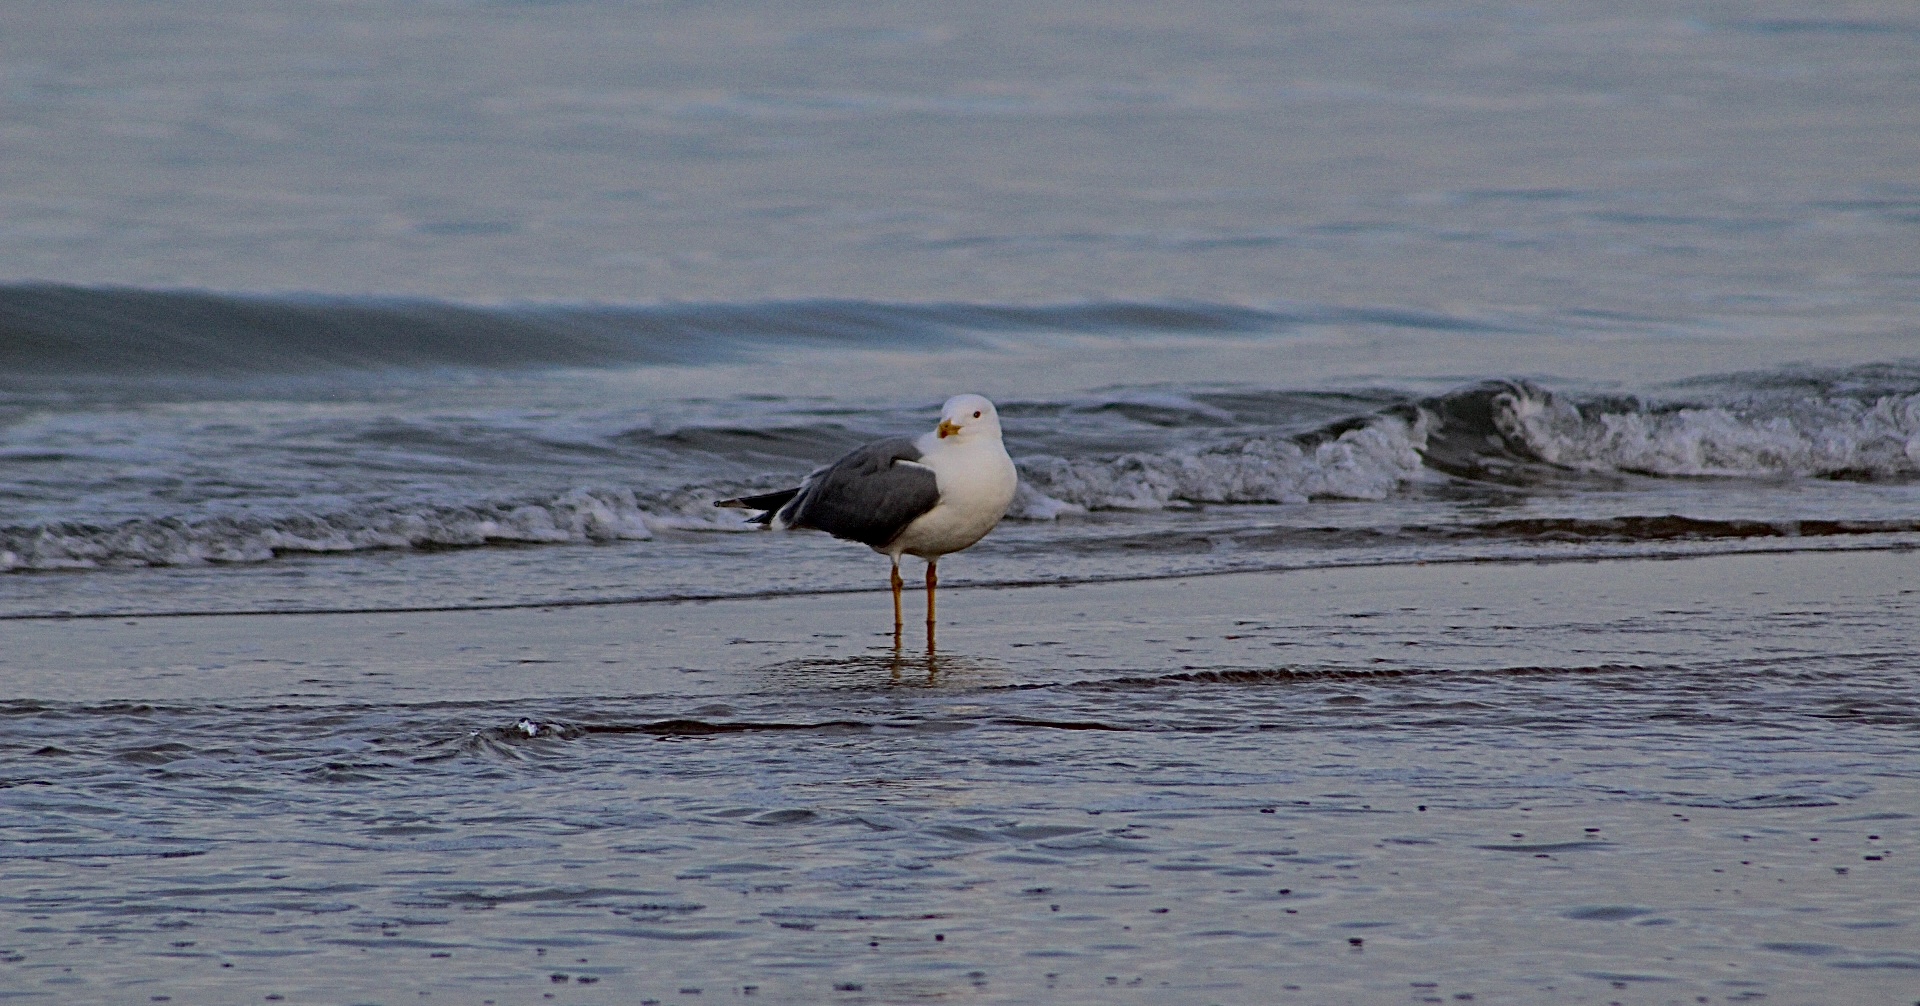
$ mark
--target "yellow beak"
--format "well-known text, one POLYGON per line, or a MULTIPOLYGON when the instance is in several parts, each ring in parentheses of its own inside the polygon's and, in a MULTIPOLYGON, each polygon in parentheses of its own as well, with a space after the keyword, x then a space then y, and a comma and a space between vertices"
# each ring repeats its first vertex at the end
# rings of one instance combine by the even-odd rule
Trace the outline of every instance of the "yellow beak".
POLYGON ((937 436, 942 439, 960 432, 961 427, 948 420, 943 419, 939 424, 936 430, 937 436))

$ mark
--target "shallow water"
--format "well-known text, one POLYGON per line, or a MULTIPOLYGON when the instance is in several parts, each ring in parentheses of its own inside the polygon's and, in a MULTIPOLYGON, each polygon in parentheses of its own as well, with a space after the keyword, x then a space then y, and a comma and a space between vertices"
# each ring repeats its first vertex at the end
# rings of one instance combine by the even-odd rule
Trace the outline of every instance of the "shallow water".
POLYGON ((1909 556, 1880 553, 1505 566, 1425 566, 953 593, 943 651, 891 650, 878 595, 477 613, 16 623, 8 672, 47 698, 7 702, 4 871, 13 990, 79 1002, 170 994, 174 1001, 387 1001, 420 993, 477 1001, 684 1001, 695 993, 802 1001, 1420 1001, 1428 995, 1502 1002, 1882 999, 1911 986, 1915 916, 1914 737, 1909 556))
POLYGON ((97 3, 8 13, 0 70, 0 806, 0 997, 53 1002, 775 1001, 1904 1002, 1915 998, 1913 551, 1920 543, 1920 187, 1920 25, 1900 3, 1446 7, 794 6, 638 9, 611 3, 97 3), (817 535, 752 533, 713 499, 786 486, 861 440, 919 430, 960 390, 997 400, 1024 489, 993 536, 944 562, 940 648, 887 638, 881 561, 817 535))

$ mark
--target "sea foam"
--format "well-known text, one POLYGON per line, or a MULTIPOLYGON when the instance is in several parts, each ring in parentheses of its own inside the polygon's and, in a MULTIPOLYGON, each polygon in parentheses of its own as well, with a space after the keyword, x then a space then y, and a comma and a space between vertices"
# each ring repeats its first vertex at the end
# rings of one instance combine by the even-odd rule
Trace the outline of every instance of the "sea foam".
POLYGON ((1869 400, 1811 397, 1676 407, 1644 406, 1626 408, 1586 407, 1528 384, 1519 384, 1496 402, 1495 420, 1503 436, 1545 462, 1576 470, 1629 472, 1662 476, 1803 477, 1860 477, 1894 479, 1920 475, 1920 394, 1886 395, 1869 400))
POLYGON ((14 571, 261 562, 290 553, 336 553, 386 549, 476 546, 492 543, 537 544, 646 539, 654 532, 630 489, 577 489, 547 501, 386 507, 368 505, 324 511, 283 508, 271 513, 240 511, 195 519, 176 517, 128 521, 107 527, 66 523, 0 530, 0 572, 14 571))
POLYGON ((1410 420, 1386 414, 1320 442, 1281 435, 1238 437, 1201 447, 1091 459, 1033 456, 1018 459, 1022 479, 1037 496, 1019 515, 1047 517, 1051 504, 1065 504, 1089 510, 1157 510, 1189 503, 1304 503, 1314 498, 1382 500, 1404 483, 1423 476, 1422 455, 1431 418, 1423 411, 1410 420))

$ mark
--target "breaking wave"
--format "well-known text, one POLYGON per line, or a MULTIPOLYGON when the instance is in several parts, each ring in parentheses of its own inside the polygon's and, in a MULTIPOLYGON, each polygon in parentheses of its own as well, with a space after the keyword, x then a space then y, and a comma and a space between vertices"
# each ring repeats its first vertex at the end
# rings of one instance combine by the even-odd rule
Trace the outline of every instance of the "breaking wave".
MULTIPOLYGON (((1016 459, 1023 481, 1008 516, 1042 522, 1091 511, 1162 511, 1216 504, 1301 504, 1314 500, 1383 501, 1414 485, 1554 486, 1573 493, 1648 478, 1820 479, 1904 483, 1920 479, 1920 366, 1885 364, 1839 372, 1787 371, 1697 381, 1667 389, 1667 397, 1580 396, 1522 381, 1492 380, 1423 399, 1377 391, 1361 395, 1239 390, 1185 395, 1126 393, 1124 401, 1008 403, 1030 445, 1016 459), (1104 453, 1092 445, 1146 441, 1152 449, 1104 453)), ((118 511, 131 519, 73 517, 0 524, 0 572, 260 562, 288 554, 641 540, 667 530, 744 531, 737 513, 712 509, 713 499, 793 485, 808 460, 828 458, 859 432, 841 423, 701 428, 643 437, 618 432, 569 490, 543 495, 546 479, 574 481, 559 468, 530 482, 521 469, 549 452, 500 459, 512 425, 457 417, 461 434, 434 449, 451 457, 486 448, 499 462, 470 490, 418 492, 403 483, 364 485, 360 499, 310 495, 244 504, 212 496, 142 513, 160 495, 132 493, 118 511), (719 481, 687 483, 711 472, 719 481), (627 473, 605 482, 608 467, 627 473)), ((1767 515, 1702 526, 1687 514, 1643 517, 1604 512, 1539 527, 1490 522, 1456 524, 1443 537, 1628 540, 1913 532, 1893 514, 1835 515, 1833 527, 1803 521, 1791 528, 1767 515)), ((52 441, 18 456, 53 458, 11 485, 21 499, 62 476, 75 450, 52 441)), ((92 482, 73 482, 75 499, 125 474, 109 450, 92 482)), ((363 449, 349 428, 340 450, 363 449)), ((1402 525, 1392 533, 1420 537, 1422 529, 1402 525)), ((877 413, 852 424, 881 426, 877 413)))
POLYGON ((1404 483, 1421 477, 1430 415, 1419 411, 1409 419, 1388 415, 1336 433, 1301 437, 1263 436, 1239 438, 1203 447, 1155 454, 1129 453, 1102 460, 1075 460, 1054 456, 1026 457, 1019 461, 1024 487, 1032 494, 1016 500, 1015 515, 1042 519, 1073 508, 1131 510, 1160 509, 1179 504, 1228 503, 1303 503, 1315 498, 1382 500, 1404 483))
POLYGON ((1817 397, 1702 405, 1582 404, 1526 384, 1514 384, 1498 395, 1500 434, 1515 448, 1550 464, 1577 470, 1667 476, 1794 477, 1904 479, 1920 474, 1920 393, 1882 395, 1868 399, 1817 397))
POLYGON ((1867 393, 1758 393, 1749 388, 1723 402, 1680 404, 1622 398, 1577 399, 1522 381, 1489 381, 1440 396, 1393 405, 1373 415, 1351 417, 1307 433, 1236 435, 1198 446, 1154 453, 1127 453, 1090 458, 1041 455, 1019 458, 1024 488, 1013 515, 1041 519, 1076 510, 1147 510, 1203 504, 1303 503, 1313 499, 1381 500, 1408 484, 1444 476, 1517 485, 1562 481, 1570 475, 1753 478, 1810 478, 1902 481, 1920 477, 1920 389, 1920 372, 1906 387, 1867 393))

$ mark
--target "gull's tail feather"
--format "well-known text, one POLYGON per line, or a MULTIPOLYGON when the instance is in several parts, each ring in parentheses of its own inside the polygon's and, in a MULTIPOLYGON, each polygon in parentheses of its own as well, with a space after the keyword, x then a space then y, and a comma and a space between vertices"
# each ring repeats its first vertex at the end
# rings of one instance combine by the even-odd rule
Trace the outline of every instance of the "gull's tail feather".
POLYGON ((772 520, 774 513, 795 497, 800 490, 795 488, 761 495, 715 501, 715 507, 745 509, 763 511, 748 519, 753 523, 768 524, 772 520))

